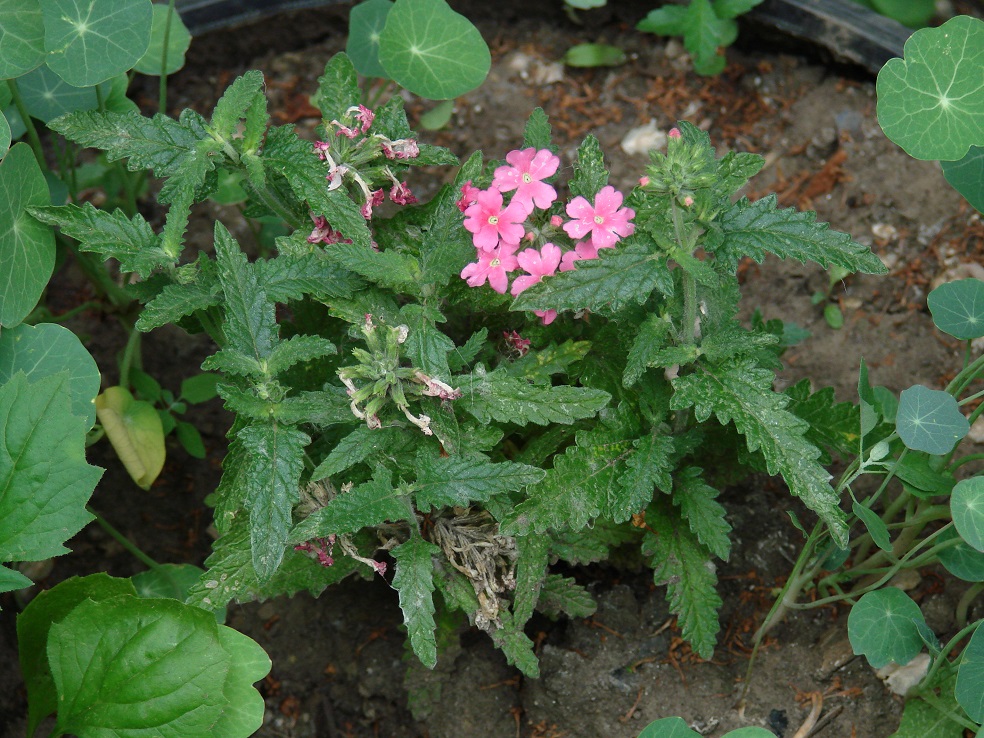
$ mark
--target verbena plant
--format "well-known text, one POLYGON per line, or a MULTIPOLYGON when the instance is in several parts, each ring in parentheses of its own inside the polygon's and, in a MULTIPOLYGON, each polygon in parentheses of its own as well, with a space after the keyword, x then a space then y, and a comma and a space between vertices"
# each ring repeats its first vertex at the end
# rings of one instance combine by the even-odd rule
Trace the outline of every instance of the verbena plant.
POLYGON ((781 321, 738 324, 738 262, 771 254, 875 273, 885 268, 865 247, 815 221, 815 214, 778 208, 774 195, 755 202, 731 198, 763 164, 759 156, 734 152, 717 159, 708 135, 683 122, 630 194, 611 188, 598 142, 591 136, 579 147, 566 203, 558 198, 549 123, 541 110, 532 114, 520 149, 490 165, 476 152, 427 204, 417 204, 405 178, 409 166, 457 164, 450 152, 417 141, 396 96, 373 111, 363 105, 352 61, 338 54, 327 66, 316 96, 324 117, 317 142, 301 140, 291 126, 270 126, 260 73, 250 71, 228 88, 209 119, 187 109, 178 119, 97 112, 73 113, 50 124, 68 138, 161 176, 171 211, 160 235, 142 221, 84 206, 32 207, 33 216, 80 240, 80 248, 115 259, 140 278, 145 305, 136 326, 145 331, 170 323, 210 334, 219 349, 203 366, 224 376, 217 389, 235 416, 221 483, 210 498, 220 536, 187 603, 218 612, 228 603, 306 590, 316 594, 348 574, 386 575, 390 556, 410 644, 423 666, 435 665, 446 612, 458 610, 488 634, 522 672, 536 676, 538 664, 523 628, 535 609, 583 615, 594 609, 589 595, 570 578, 550 572, 552 562, 596 562, 617 544, 632 543, 650 563, 695 651, 709 658, 718 632, 715 559, 728 559, 731 530, 717 492, 755 470, 779 475, 845 546, 848 528, 822 462, 858 435, 857 409, 803 383, 782 394, 771 389, 785 335, 781 321), (250 216, 277 214, 295 230, 277 241, 277 255, 251 261, 223 224, 215 225, 214 253, 185 258, 183 234, 189 204, 208 195, 217 166, 242 171, 250 216), (386 198, 397 205, 390 218, 379 215, 386 198))

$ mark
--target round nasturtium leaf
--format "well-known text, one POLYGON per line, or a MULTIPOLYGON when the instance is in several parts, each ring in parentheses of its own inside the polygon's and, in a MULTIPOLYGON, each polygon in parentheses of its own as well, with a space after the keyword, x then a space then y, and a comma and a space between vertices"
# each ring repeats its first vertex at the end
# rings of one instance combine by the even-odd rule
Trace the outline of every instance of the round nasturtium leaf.
POLYGON ((351 8, 349 19, 349 34, 345 50, 359 74, 368 77, 387 78, 387 74, 379 60, 380 38, 393 3, 389 0, 367 0, 351 8))
POLYGON ((99 105, 95 87, 77 87, 69 84, 47 67, 40 67, 18 79, 18 84, 26 109, 31 116, 46 123, 63 114, 75 111, 94 109, 99 105))
POLYGON ((976 476, 959 482, 953 488, 950 501, 952 517, 956 528, 963 540, 978 551, 984 552, 984 477, 976 476))
POLYGON ((143 489, 149 489, 163 467, 166 453, 163 428, 159 415, 152 404, 134 399, 131 393, 123 387, 115 386, 108 388, 95 399, 97 416, 117 454, 133 480, 143 489))
POLYGON ((8 122, 5 116, 0 111, 0 158, 1 160, 10 147, 11 139, 11 130, 8 122))
POLYGON ((972 146, 965 157, 956 161, 942 161, 941 165, 944 176, 948 183, 956 190, 979 212, 984 213, 984 146, 972 146))
POLYGON ((639 735, 638 738, 696 738, 700 735, 689 728, 684 720, 678 717, 671 717, 658 720, 649 724, 639 735))
POLYGON ((133 69, 141 74, 160 76, 162 72, 162 61, 164 76, 169 75, 181 69, 185 63, 185 55, 190 45, 191 37, 190 33, 177 12, 171 13, 169 27, 168 22, 169 8, 167 4, 155 4, 153 8, 152 26, 149 45, 145 54, 133 65, 133 69), (165 56, 165 29, 167 33, 167 47, 165 56))
POLYGON ((932 19, 935 13, 935 0, 872 0, 872 5, 879 13, 895 20, 911 28, 920 28, 926 26, 932 19))
POLYGON ((928 295, 927 302, 935 324, 938 329, 958 339, 971 340, 984 336, 984 280, 969 278, 941 284, 928 295))
POLYGON ((95 361, 74 333, 60 325, 43 323, 34 326, 22 324, 0 332, 0 384, 9 381, 17 371, 23 371, 32 383, 41 378, 67 371, 73 414, 85 419, 87 429, 92 427, 96 417, 94 399, 99 392, 100 374, 95 361))
POLYGON ((891 662, 903 665, 909 662, 922 650, 923 642, 915 622, 924 619, 918 605, 901 590, 893 586, 866 593, 851 609, 848 620, 848 635, 854 654, 864 654, 873 668, 880 668, 891 662))
POLYGON ((909 449, 937 455, 948 453, 960 439, 966 436, 969 430, 969 424, 966 418, 960 411, 958 403, 951 395, 943 391, 933 390, 920 385, 914 385, 901 393, 896 420, 896 429, 902 441, 909 449))
POLYGON ((876 84, 878 122, 887 136, 916 159, 956 161, 963 158, 971 146, 984 146, 984 74, 984 21, 968 16, 956 16, 937 28, 926 28, 915 32, 904 44, 904 59, 895 58, 888 61, 879 72, 876 84))
POLYGON ((131 69, 145 53, 149 47, 153 16, 151 0, 40 0, 45 32, 44 41, 48 66, 68 83, 77 87, 93 86, 131 69))
POLYGON ((437 100, 454 98, 475 89, 485 80, 491 65, 490 52, 478 29, 466 18, 452 10, 445 0, 396 0, 388 15, 386 24, 380 36, 379 59, 388 76, 409 91, 422 97, 437 100))
POLYGON ((0 323, 5 329, 19 324, 34 308, 53 271, 55 258, 55 240, 52 228, 34 219, 25 211, 30 206, 51 204, 48 186, 28 143, 18 143, 11 148, 0 162, 0 282, 4 285, 0 290, 0 323))
POLYGON ((618 47, 602 44, 583 43, 573 46, 564 54, 563 61, 568 66, 586 68, 608 66, 617 66, 626 62, 625 52, 618 47))
POLYGON ((0 24, 0 80, 12 79, 32 70, 44 63, 44 25, 40 5, 36 2, 26 2, 22 0, 0 0, 0 16, 3 20, 0 24))
POLYGON ((938 555, 940 562, 949 573, 962 580, 972 582, 979 582, 984 581, 984 553, 976 550, 967 544, 952 528, 938 536, 937 542, 942 543, 957 539, 958 543, 939 550, 938 555))
POLYGON ((984 628, 978 626, 963 652, 961 664, 958 671, 954 694, 958 702, 972 720, 978 723, 984 722, 984 668, 984 628))

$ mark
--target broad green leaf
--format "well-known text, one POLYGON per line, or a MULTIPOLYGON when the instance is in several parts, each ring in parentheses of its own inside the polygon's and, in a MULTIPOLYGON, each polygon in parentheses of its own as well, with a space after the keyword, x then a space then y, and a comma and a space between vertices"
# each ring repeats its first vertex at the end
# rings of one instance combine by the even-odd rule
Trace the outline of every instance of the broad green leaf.
POLYGON ((553 468, 548 470, 544 479, 527 490, 526 499, 515 507, 502 523, 502 530, 513 535, 521 535, 533 531, 540 534, 547 530, 578 530, 583 528, 595 517, 604 513, 608 517, 618 516, 625 520, 633 511, 624 502, 625 493, 619 480, 625 469, 624 461, 632 454, 633 442, 599 432, 595 434, 578 433, 578 444, 568 448, 563 455, 554 457, 553 468))
POLYGON ((27 211, 27 207, 50 204, 48 187, 29 145, 25 143, 17 143, 11 148, 0 163, 0 325, 5 329, 17 325, 29 314, 36 304, 53 271, 55 256, 54 234, 49 227, 36 221, 27 211))
POLYGON ((307 556, 290 548, 286 551, 281 565, 272 578, 262 581, 258 578, 252 562, 248 521, 243 520, 234 523, 213 545, 213 552, 206 560, 207 573, 189 591, 187 602, 210 611, 220 611, 232 600, 240 602, 259 600, 306 591, 315 597, 321 594, 327 586, 341 580, 352 573, 361 564, 348 557, 337 557, 333 566, 325 568, 307 556))
POLYGON ((772 391, 773 373, 759 367, 750 359, 742 359, 715 367, 700 365, 698 371, 673 380, 674 394, 670 402, 673 410, 694 406, 696 420, 703 422, 714 414, 723 425, 733 421, 738 432, 745 436, 748 449, 763 454, 769 474, 780 474, 794 495, 801 498, 826 524, 839 545, 846 544, 847 530, 837 496, 829 484, 830 474, 816 461, 821 452, 805 437, 809 424, 787 411, 788 397, 772 391))
POLYGON ((709 231, 706 246, 732 274, 741 259, 747 256, 761 263, 768 252, 785 259, 793 258, 802 262, 815 261, 825 268, 835 264, 852 272, 883 274, 888 270, 878 257, 867 247, 854 241, 847 233, 829 230, 829 224, 816 222, 816 213, 812 211, 799 211, 794 208, 777 209, 777 195, 771 194, 752 203, 745 197, 736 202, 715 221, 713 229, 709 231))
POLYGON ((195 426, 190 423, 183 421, 177 421, 174 430, 177 438, 187 453, 195 458, 202 459, 206 459, 206 450, 201 435, 195 426))
POLYGON ((17 618, 17 636, 21 669, 28 695, 28 728, 26 735, 33 736, 39 722, 58 709, 58 699, 47 656, 46 646, 50 627, 63 619, 80 603, 88 600, 98 602, 122 595, 135 595, 135 590, 130 580, 112 577, 104 573, 97 573, 82 578, 74 576, 61 582, 49 590, 40 591, 17 618))
POLYGON ((379 60, 389 77, 411 92, 425 98, 440 100, 457 97, 478 87, 485 80, 491 65, 491 53, 478 30, 467 18, 452 10, 444 0, 396 0, 390 10, 380 37, 379 60))
POLYGON ((66 389, 70 394, 72 414, 85 420, 85 428, 91 428, 96 418, 94 401, 100 387, 100 375, 96 363, 75 334, 62 326, 53 324, 40 324, 33 326, 22 324, 0 332, 0 386, 9 381, 19 371, 24 372, 30 382, 62 372, 68 372, 66 389))
POLYGON ((978 626, 964 650, 958 672, 954 693, 958 702, 972 720, 978 723, 984 722, 984 678, 984 629, 978 626))
POLYGON ((387 74, 379 60, 380 40, 389 12, 393 5, 392 0, 367 0, 356 5, 351 9, 349 17, 349 33, 346 45, 346 51, 357 71, 365 77, 387 78, 387 74))
POLYGON ((811 394, 811 383, 809 379, 805 379, 786 389, 784 394, 788 395, 792 400, 788 407, 791 412, 808 422, 810 427, 806 437, 821 449, 846 456, 857 451, 860 433, 859 407, 849 402, 837 402, 833 388, 825 387, 811 394))
POLYGON ((923 643, 914 621, 924 619, 920 609, 902 590, 893 586, 865 593, 851 609, 848 619, 848 635, 855 654, 864 654, 873 668, 880 668, 892 662, 902 665, 906 664, 922 650, 923 643))
POLYGON ((579 196, 586 198, 589 202, 593 202, 597 194, 608 182, 609 175, 604 163, 604 157, 598 139, 594 136, 589 134, 579 146, 577 152, 577 157, 574 164, 574 173, 570 181, 569 186, 572 197, 579 196))
POLYGON ((984 552, 984 477, 979 475, 974 477, 962 480, 954 486, 950 500, 951 511, 954 524, 961 537, 970 545, 978 551, 984 552))
POLYGON ((399 593, 399 599, 411 646, 423 665, 432 669, 437 663, 433 593, 435 586, 433 579, 434 566, 432 557, 440 553, 440 548, 417 535, 393 549, 391 554, 396 561, 396 571, 392 583, 399 593))
POLYGON ((272 420, 249 425, 238 432, 237 437, 244 445, 247 455, 245 507, 249 514, 251 548, 253 564, 260 581, 265 581, 274 575, 282 561, 292 521, 292 509, 299 498, 299 486, 305 447, 310 441, 309 436, 293 427, 272 420))
POLYGON ((8 150, 11 142, 11 130, 8 121, 0 110, 0 161, 8 150))
POLYGON ((892 548, 889 532, 886 525, 879 515, 869 507, 857 502, 852 502, 852 512, 862 523, 870 535, 872 540, 878 547, 884 551, 891 552, 892 548))
POLYGON ((679 507, 683 517, 687 520, 691 531, 704 546, 720 559, 727 561, 730 555, 731 545, 730 533, 733 527, 727 521, 725 508, 716 501, 719 491, 707 484, 702 477, 702 470, 695 467, 688 467, 674 476, 673 502, 679 507))
POLYGON ((197 583, 205 572, 200 567, 190 564, 175 564, 165 563, 156 568, 140 572, 130 577, 137 595, 146 598, 167 598, 181 601, 185 600, 191 587, 197 583))
POLYGON ((0 593, 8 592, 30 587, 33 583, 31 579, 18 571, 0 565, 0 593))
POLYGON ((182 380, 179 397, 189 403, 194 404, 205 402, 217 396, 216 385, 221 377, 215 373, 202 372, 202 373, 190 376, 182 380))
POLYGON ((35 207, 30 209, 31 215, 46 224, 60 227, 63 233, 79 241, 81 250, 99 254, 103 259, 114 258, 118 260, 123 271, 132 272, 145 279, 157 268, 174 264, 175 260, 161 245, 161 239, 139 213, 129 219, 120 208, 111 212, 95 208, 91 203, 87 202, 80 206, 74 205, 35 207))
POLYGON ((510 462, 492 463, 484 455, 470 454, 459 456, 440 457, 433 449, 423 449, 416 458, 416 480, 414 498, 419 510, 426 512, 433 508, 458 506, 467 507, 474 502, 482 502, 499 493, 517 491, 526 486, 535 484, 544 478, 545 472, 539 468, 510 462))
POLYGON ((591 417, 609 402, 611 395, 601 390, 563 385, 557 386, 532 385, 527 382, 509 377, 500 368, 488 374, 483 367, 478 366, 472 374, 456 377, 463 396, 454 402, 484 424, 493 420, 524 425, 531 423, 542 425, 553 423, 569 424, 581 419, 591 417))
POLYGON ((380 466, 375 470, 373 479, 349 490, 340 492, 323 507, 316 510, 294 527, 289 533, 289 543, 296 544, 320 537, 356 532, 365 527, 375 526, 387 521, 394 522, 407 519, 411 512, 407 497, 393 485, 391 472, 380 466))
POLYGON ((0 0, 0 16, 4 20, 0 27, 0 79, 5 80, 19 77, 44 63, 44 23, 39 2, 20 0, 0 0))
POLYGON ((955 189, 978 211, 984 213, 984 146, 971 146, 967 154, 962 158, 956 161, 942 161, 941 165, 944 176, 948 183, 955 189))
POLYGON ((695 731, 690 729, 682 718, 676 717, 671 717, 658 720, 651 723, 639 734, 638 738, 697 738, 701 735, 695 731))
MULTIPOLYGON (((236 649, 236 663, 224 648, 214 616, 198 608, 167 599, 149 600, 126 595, 100 601, 84 600, 50 630, 46 649, 59 698, 57 730, 88 736, 116 736, 123 731, 132 736, 155 736, 165 732, 186 736, 213 735, 212 728, 229 706, 223 691, 231 671, 237 680, 252 679, 257 670, 251 667, 240 672, 242 649, 236 649)), ((249 735, 240 731, 229 735, 249 735)))
POLYGON ((268 675, 273 664, 262 647, 243 633, 220 625, 218 632, 219 641, 224 651, 229 655, 234 666, 230 669, 223 687, 226 707, 217 723, 210 731, 212 736, 252 736, 262 727, 266 711, 264 698, 252 685, 268 675))
POLYGON ((95 399, 96 413, 115 451, 135 483, 147 491, 163 469, 166 454, 163 429, 160 417, 151 403, 135 399, 126 388, 116 386, 108 388, 95 399))
POLYGON ((953 529, 941 533, 935 541, 940 544, 947 543, 952 540, 956 540, 955 544, 943 547, 938 550, 938 555, 940 562, 947 571, 954 576, 965 581, 974 582, 984 582, 984 553, 973 548, 964 541, 953 529))
POLYGON ((888 738, 926 738, 930 735, 934 738, 961 738, 965 735, 963 727, 949 718, 934 706, 921 699, 910 699, 905 701, 901 721, 897 731, 888 738))
POLYGON ((167 4, 154 4, 153 9, 151 32, 148 47, 145 53, 133 66, 134 71, 147 75, 160 76, 167 76, 181 69, 185 63, 185 55, 190 45, 191 35, 177 12, 170 12, 167 4))
POLYGON ((927 298, 928 306, 932 314, 934 323, 938 329, 958 339, 971 340, 984 336, 984 282, 979 279, 964 279, 942 284, 931 292, 927 298))
POLYGON ((95 87, 79 87, 69 84, 47 67, 42 66, 19 78, 16 83, 21 93, 25 106, 31 117, 46 123, 61 115, 75 111, 92 110, 99 106, 95 87))
POLYGON ((585 308, 595 311, 606 308, 616 311, 633 303, 643 304, 655 289, 667 295, 672 291, 672 279, 665 256, 651 253, 643 242, 631 239, 613 248, 600 251, 598 259, 578 261, 576 269, 557 274, 523 291, 512 303, 510 310, 579 310, 585 308))
POLYGON ((544 580, 536 604, 536 609, 552 618, 558 618, 562 613, 572 618, 580 618, 589 617, 594 614, 597 609, 597 604, 585 588, 575 582, 573 578, 555 574, 548 574, 544 580))
POLYGON ((951 395, 943 391, 933 390, 920 385, 914 385, 901 393, 895 428, 903 442, 910 449, 937 455, 948 453, 969 431, 969 424, 966 418, 960 411, 958 403, 951 395))
POLYGON ((72 413, 68 371, 31 381, 20 371, 0 386, 0 428, 4 429, 0 458, 0 561, 38 561, 68 552, 63 544, 93 518, 85 506, 103 470, 86 464, 84 455, 87 421, 72 413))
POLYGON ((905 43, 903 59, 890 59, 879 72, 876 85, 878 122, 887 136, 916 159, 956 161, 963 158, 971 146, 984 146, 984 122, 980 113, 984 108, 984 83, 980 71, 984 63, 984 21, 965 15, 953 17, 940 27, 917 30, 905 43))
POLYGON ((627 58, 624 50, 618 47, 604 44, 584 43, 570 47, 564 54, 563 61, 567 66, 594 68, 592 67, 615 66, 624 64, 627 58))
POLYGON ((880 13, 899 22, 911 28, 919 28, 929 25, 936 13, 936 5, 935 0, 871 0, 872 7, 880 13))
POLYGON ((150 0, 130 0, 122 5, 114 0, 40 0, 45 31, 46 64, 70 84, 80 88, 95 85, 132 68, 147 50, 150 42, 153 12, 150 0))
POLYGON ((650 559, 655 585, 667 585, 667 596, 671 612, 677 615, 683 636, 701 658, 711 659, 719 628, 718 611, 722 602, 716 591, 717 578, 710 554, 687 527, 681 525, 675 510, 665 499, 659 499, 646 510, 646 521, 652 532, 647 532, 643 540, 642 553, 650 559))

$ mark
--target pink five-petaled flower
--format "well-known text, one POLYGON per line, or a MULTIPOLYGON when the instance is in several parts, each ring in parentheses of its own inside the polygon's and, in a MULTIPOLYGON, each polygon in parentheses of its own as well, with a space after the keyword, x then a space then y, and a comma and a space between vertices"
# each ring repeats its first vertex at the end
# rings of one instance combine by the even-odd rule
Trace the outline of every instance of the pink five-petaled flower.
POLYGON ((560 263, 559 271, 564 272, 576 269, 575 262, 581 260, 590 260, 598 258, 598 250, 589 240, 580 242, 576 245, 574 250, 564 253, 560 263))
POLYGON ((612 247, 622 237, 630 235, 634 232, 634 225, 629 221, 636 214, 632 208, 622 208, 623 195, 611 186, 605 186, 598 193, 593 207, 584 197, 578 196, 566 205, 566 211, 569 216, 575 219, 565 224, 564 229, 571 238, 580 239, 591 233, 591 241, 595 248, 612 247))
POLYGON ((477 202, 477 195, 482 191, 478 188, 473 186, 470 179, 461 186, 461 197, 455 202, 458 208, 463 214, 467 208, 477 202))
POLYGON ((531 147, 526 149, 510 151, 506 156, 507 165, 501 166, 495 170, 492 186, 502 192, 516 190, 512 202, 522 202, 530 213, 534 207, 546 209, 557 199, 557 192, 553 187, 542 180, 555 174, 560 162, 559 158, 546 149, 536 150, 531 147))
POLYGON ((489 251, 480 251, 478 261, 465 266, 460 275, 470 287, 478 287, 483 285, 487 280, 492 289, 501 294, 505 293, 508 286, 508 278, 507 273, 515 270, 519 264, 513 250, 507 244, 489 251))
POLYGON ((475 246, 482 251, 493 251, 499 243, 515 245, 519 243, 525 233, 522 223, 530 212, 522 203, 513 201, 504 209, 502 193, 495 189, 475 192, 476 202, 464 210, 465 217, 464 224, 465 229, 472 233, 475 246))
POLYGON ((541 281, 544 276, 551 276, 555 274, 560 264, 562 253, 559 247, 551 243, 546 243, 539 251, 535 249, 527 249, 517 254, 517 262, 528 274, 516 278, 510 291, 513 296, 517 296, 531 286, 541 281))

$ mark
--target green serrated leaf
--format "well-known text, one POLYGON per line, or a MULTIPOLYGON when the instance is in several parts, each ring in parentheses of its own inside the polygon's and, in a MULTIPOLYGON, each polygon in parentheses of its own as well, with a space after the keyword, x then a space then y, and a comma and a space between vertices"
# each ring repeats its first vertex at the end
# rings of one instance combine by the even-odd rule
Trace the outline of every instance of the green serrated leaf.
POLYGON ((275 346, 268 359, 266 370, 270 376, 276 376, 282 372, 300 362, 306 362, 332 355, 337 354, 337 348, 330 340, 312 335, 295 335, 275 346))
POLYGON ((371 429, 362 425, 338 441, 327 457, 315 468, 311 475, 312 483, 336 475, 367 459, 374 454, 394 444, 404 432, 400 429, 394 428, 371 429))
POLYGON ((506 370, 510 376, 536 383, 546 384, 551 382, 551 377, 556 374, 571 374, 571 365, 583 359, 589 352, 591 348, 591 343, 587 341, 576 341, 568 340, 559 345, 552 343, 535 351, 531 351, 509 364, 506 370))
POLYGON ((553 423, 570 424, 577 420, 590 417, 607 404, 611 396, 600 390, 569 386, 550 386, 534 385, 507 376, 505 371, 498 369, 488 374, 483 367, 478 367, 472 374, 458 376, 462 397, 455 401, 457 405, 471 414, 483 424, 493 420, 524 425, 531 423, 542 425, 553 423))
POLYGON ((372 480, 359 485, 350 490, 341 492, 323 507, 315 511, 292 529, 289 536, 289 542, 295 544, 334 534, 354 533, 365 527, 377 525, 386 521, 394 522, 405 519, 411 514, 407 499, 401 491, 392 486, 392 473, 382 467, 377 467, 372 480))
POLYGON ((518 553, 516 564, 516 582, 512 610, 514 623, 521 627, 530 619, 539 600, 540 593, 543 586, 549 561, 550 540, 548 536, 529 535, 516 537, 518 553))
POLYGON ((556 574, 548 574, 543 582, 536 605, 537 610, 554 619, 558 618, 562 613, 572 618, 582 618, 589 617, 594 614, 597 608, 597 604, 585 588, 579 584, 572 578, 556 574))
POLYGON ((454 342, 436 327, 435 321, 445 322, 445 317, 435 310, 429 310, 418 304, 407 304, 401 311, 401 315, 409 330, 406 340, 403 345, 403 351, 414 367, 418 368, 431 377, 446 381, 450 380, 451 375, 448 363, 448 354, 455 349, 454 342))
POLYGON ((272 421, 251 424, 239 431, 236 436, 242 443, 246 452, 246 469, 241 479, 246 483, 245 506, 249 514, 251 548, 253 565, 260 581, 268 579, 276 572, 282 561, 292 520, 292 509, 299 499, 299 485, 303 464, 304 449, 311 438, 297 429, 272 421))
POLYGON ((649 435, 632 442, 636 449, 626 462, 627 469, 618 480, 625 490, 624 501, 612 518, 617 522, 628 520, 631 515, 645 508, 651 502, 655 489, 669 493, 673 485, 670 473, 672 471, 674 447, 673 438, 665 436, 649 435))
POLYGON ((0 499, 0 561, 37 561, 68 552, 62 544, 92 519, 85 506, 103 470, 87 465, 84 454, 87 420, 72 414, 68 371, 30 381, 19 371, 0 387, 0 427, 4 428, 2 457, 0 461, 0 489, 5 490, 0 499))
POLYGON ((212 134, 227 141, 232 139, 240 122, 246 115, 247 111, 263 88, 264 82, 262 71, 250 70, 236 79, 225 91, 216 104, 211 119, 212 134))
POLYGON ((526 636, 521 627, 513 622, 511 614, 507 611, 500 611, 500 618, 504 626, 490 633, 492 640, 504 654, 508 663, 514 666, 527 677, 538 678, 540 673, 538 660, 534 652, 534 645, 531 639, 526 636))
POLYGON ((485 345, 488 335, 488 329, 483 327, 470 336, 466 342, 461 346, 456 348, 448 357, 450 370, 455 372, 460 371, 472 363, 477 355, 485 345))
POLYGON ((189 284, 166 285, 159 294, 143 307, 135 326, 139 331, 146 332, 173 323, 178 323, 182 318, 218 305, 222 302, 222 288, 216 274, 189 284))
POLYGON ((618 525, 599 518, 590 529, 578 531, 564 531, 551 535, 552 543, 552 554, 559 559, 575 564, 588 564, 607 559, 610 550, 630 541, 637 541, 639 531, 627 525, 618 525))
POLYGON ((659 352, 666 348, 667 340, 671 324, 656 314, 651 314, 639 325, 639 330, 631 345, 622 379, 623 386, 629 388, 635 385, 648 368, 657 365, 659 352))
POLYGON ((328 255, 330 259, 346 269, 360 275, 369 281, 386 287, 406 289, 417 282, 421 267, 416 259, 408 255, 394 251, 375 251, 355 243, 348 244, 339 243, 332 245, 328 255))
POLYGON ((510 310, 578 310, 586 308, 593 311, 604 309, 617 310, 633 303, 643 304, 655 289, 667 295, 672 292, 672 279, 665 257, 651 253, 643 242, 630 238, 615 248, 601 250, 598 259, 578 261, 576 269, 554 275, 522 292, 511 305, 510 310))
POLYGON ((87 202, 80 206, 73 205, 37 207, 30 208, 31 215, 46 224, 59 227, 62 232, 78 241, 81 250, 99 254, 103 259, 114 258, 118 260, 123 271, 132 272, 145 279, 157 268, 175 263, 175 259, 161 247, 159 237, 143 217, 138 214, 129 219, 121 209, 110 212, 96 208, 87 202))
POLYGON ((836 402, 834 388, 826 387, 811 394, 811 382, 807 378, 785 390, 785 394, 792 399, 787 409, 810 424, 806 436, 813 444, 832 453, 837 453, 846 456, 857 451, 860 434, 860 418, 858 406, 848 402, 836 402))
POLYGON ((729 535, 732 529, 726 518, 726 511, 715 499, 720 493, 703 480, 703 470, 695 467, 689 467, 674 476, 673 501, 680 509, 683 516, 688 522, 691 532, 697 537, 698 541, 720 559, 727 561, 730 557, 731 543, 729 535))
POLYGON ((642 554, 650 558, 654 574, 654 582, 658 585, 666 584, 670 611, 677 615, 682 634, 701 658, 711 659, 719 628, 718 612, 722 602, 716 591, 717 576, 709 554, 689 528, 680 525, 673 507, 665 500, 658 499, 646 512, 646 521, 653 532, 647 532, 643 540, 642 554))
POLYGON ((435 630, 433 593, 435 586, 433 578, 434 568, 432 557, 440 553, 440 548, 417 535, 392 550, 391 554, 396 561, 396 572, 393 579, 393 585, 399 592, 400 604, 412 649, 426 668, 435 668, 437 660, 437 649, 435 630))
POLYGON ((633 451, 632 442, 604 432, 600 431, 596 434, 578 433, 578 444, 568 448, 563 455, 554 458, 554 464, 542 481, 528 489, 526 498, 502 522, 502 531, 512 535, 527 534, 530 530, 540 534, 547 530, 578 530, 585 527, 592 518, 602 514, 610 518, 620 516, 625 520, 634 510, 627 511, 626 494, 618 480, 625 469, 625 461, 633 451))
POLYGON ((813 261, 826 268, 833 264, 854 272, 885 274, 888 268, 867 247, 855 242, 848 234, 829 230, 828 224, 816 222, 816 213, 812 211, 799 211, 794 208, 777 209, 777 197, 773 194, 751 203, 746 197, 741 199, 715 221, 716 228, 708 233, 706 245, 727 270, 733 274, 741 258, 748 256, 761 263, 768 251, 782 258, 794 258, 802 262, 813 261))
POLYGON ((532 147, 538 149, 551 149, 551 127, 547 116, 541 107, 537 107, 531 113, 524 128, 523 148, 532 147))
MULTIPOLYGON (((349 108, 359 105, 362 100, 356 67, 350 53, 336 53, 328 61, 322 75, 318 79, 319 86, 315 101, 327 121, 337 120, 341 121, 349 108)), ((359 16, 354 7, 350 16, 350 21, 354 21, 359 16)), ((352 44, 356 42, 350 37, 348 43, 352 44)), ((355 33, 356 29, 352 26, 350 33, 355 33)), ((369 72, 363 71, 369 76, 373 76, 369 72)), ((358 8, 369 4, 362 3, 358 8)))
POLYGON ((425 283, 432 283, 442 286, 459 273, 465 264, 474 257, 474 248, 470 236, 461 226, 461 213, 456 205, 463 185, 478 178, 482 167, 482 157, 480 152, 476 152, 461 166, 452 187, 443 189, 437 196, 426 227, 426 235, 421 244, 419 252, 420 256, 421 280, 425 283))
POLYGON ((714 414, 723 425, 733 421, 739 433, 745 436, 749 450, 763 454, 769 474, 781 474, 794 495, 801 498, 827 525, 839 546, 846 544, 847 532, 843 512, 839 509, 837 496, 829 484, 830 475, 816 460, 821 453, 805 436, 808 425, 786 409, 790 399, 771 390, 774 375, 747 358, 713 367, 699 365, 699 371, 673 380, 674 394, 671 400, 671 409, 694 408, 696 417, 701 423, 714 414))
POLYGON ((415 486, 414 498, 419 510, 426 512, 433 508, 458 506, 467 507, 473 502, 482 502, 499 493, 517 491, 526 486, 534 484, 543 479, 545 472, 535 467, 510 462, 492 463, 485 456, 477 454, 443 457, 437 455, 433 449, 424 449, 417 455, 416 466, 417 480, 415 486))
POLYGON ((572 197, 581 196, 592 202, 597 194, 608 182, 608 172, 604 164, 604 157, 598 140, 595 136, 588 134, 577 150, 577 158, 574 164, 574 173, 569 184, 570 192, 572 197))
POLYGON ((36 304, 53 271, 55 258, 54 235, 50 228, 38 222, 28 214, 28 207, 50 204, 50 197, 48 187, 29 145, 23 142, 14 145, 0 162, 0 274, 8 275, 0 295, 0 324, 5 328, 16 326, 29 314, 36 304))

